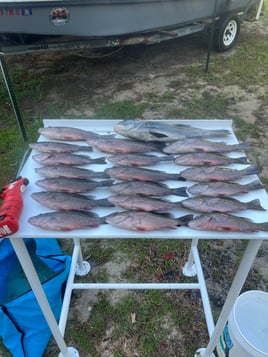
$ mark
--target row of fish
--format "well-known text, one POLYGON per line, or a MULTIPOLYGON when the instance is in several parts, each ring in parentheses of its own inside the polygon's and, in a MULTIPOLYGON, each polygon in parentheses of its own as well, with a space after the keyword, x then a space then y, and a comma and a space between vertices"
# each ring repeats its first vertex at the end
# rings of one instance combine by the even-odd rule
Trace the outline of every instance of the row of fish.
POLYGON ((56 210, 90 210, 99 207, 109 207, 118 206, 127 210, 138 210, 150 212, 164 212, 181 207, 203 213, 220 212, 222 213, 235 212, 248 209, 264 210, 258 199, 247 202, 241 202, 234 198, 212 197, 207 196, 193 197, 174 202, 163 199, 151 197, 146 197, 139 195, 127 195, 121 194, 114 195, 101 199, 97 199, 93 196, 89 196, 73 193, 46 191, 32 193, 31 197, 36 201, 40 203, 44 206, 56 210))
POLYGON ((266 230, 266 225, 249 222, 226 213, 249 209, 264 210, 259 201, 241 202, 228 196, 247 192, 251 190, 263 188, 259 180, 243 185, 230 182, 244 176, 259 173, 254 164, 242 170, 216 167, 219 165, 227 165, 231 163, 249 164, 246 157, 232 158, 221 154, 241 150, 248 150, 252 146, 248 143, 229 145, 222 143, 214 143, 203 138, 214 136, 224 136, 230 133, 225 130, 203 130, 185 125, 172 126, 156 122, 123 121, 114 127, 114 131, 131 139, 119 139, 109 135, 100 135, 79 129, 60 127, 42 128, 38 132, 52 140, 86 141, 89 146, 68 144, 61 142, 41 142, 29 145, 40 153, 32 157, 38 162, 47 166, 37 168, 36 172, 46 178, 35 183, 49 192, 36 192, 31 197, 48 208, 60 211, 36 216, 29 219, 30 223, 47 229, 64 230, 97 226, 103 223, 108 223, 127 229, 143 231, 171 228, 183 225, 198 229, 215 230, 248 231, 266 230), (159 170, 149 170, 139 166, 148 166, 157 164, 163 161, 172 161, 179 165, 196 166, 182 171, 178 174, 165 173, 159 170), (178 207, 182 207, 207 214, 196 217, 190 214, 176 219, 161 213, 178 207), (100 200, 79 194, 99 187, 106 187, 114 195, 100 200), (104 207, 116 206, 128 210, 124 212, 117 212, 101 217, 87 211, 99 206, 104 207), (188 180, 199 181, 199 183, 190 187, 171 188, 160 182, 167 180, 188 180), (109 163, 121 166, 110 167, 101 172, 97 172, 72 166, 88 164, 106 164, 106 158, 109 163), (92 151, 92 146, 96 150, 115 155, 94 159, 88 156, 73 154, 79 151, 92 151), (169 195, 188 196, 187 192, 196 196, 176 202, 172 202, 159 198, 169 195), (222 226, 215 224, 209 228, 200 218, 210 217, 210 221, 222 221, 222 226), (147 155, 151 151, 163 152, 165 156, 147 155), (233 220, 236 220, 238 227, 233 228, 233 220), (113 179, 124 181, 113 184, 113 179), (96 178, 104 181, 92 181, 96 178))
POLYGON ((84 228, 97 227, 102 224, 107 223, 125 229, 134 231, 143 232, 158 230, 175 229, 180 226, 185 226, 199 230, 227 232, 257 232, 261 230, 268 231, 268 223, 256 223, 243 217, 238 217, 223 213, 218 213, 206 214, 194 217, 191 214, 176 218, 165 215, 160 215, 155 213, 142 211, 130 211, 116 212, 100 218, 96 213, 85 211, 80 211, 74 210, 72 211, 61 211, 44 213, 30 218, 29 223, 41 228, 61 231, 65 231, 84 228))

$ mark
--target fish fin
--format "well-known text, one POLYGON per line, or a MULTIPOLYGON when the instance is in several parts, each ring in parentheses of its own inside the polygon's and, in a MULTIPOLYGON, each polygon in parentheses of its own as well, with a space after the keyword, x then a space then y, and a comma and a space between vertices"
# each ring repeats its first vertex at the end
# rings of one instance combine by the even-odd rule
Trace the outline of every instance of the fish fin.
POLYGON ((166 138, 168 138, 168 135, 157 132, 150 131, 149 130, 150 134, 159 139, 166 138))
POLYGON ((247 185, 248 189, 251 190, 260 189, 264 188, 260 180, 256 180, 252 182, 247 185))
POLYGON ((106 164, 106 157, 101 157, 99 158, 94 159, 93 158, 92 163, 97 164, 106 164))
POLYGON ((114 207, 116 206, 107 199, 105 198, 103 199, 99 199, 97 200, 97 204, 101 206, 102 207, 114 207))
POLYGON ((90 146, 85 146, 87 145, 82 146, 82 144, 80 147, 79 145, 79 150, 76 151, 84 151, 89 152, 93 151, 93 148, 90 146))
POLYGON ((188 225, 188 222, 192 220, 193 220, 194 215, 192 214, 188 214, 177 218, 177 226, 184 226, 188 225))
POLYGON ((255 166, 257 165, 250 165, 249 167, 245 168, 242 172, 246 175, 250 175, 257 174, 259 173, 259 169, 255 166))
POLYGON ((259 225, 261 230, 266 231, 268 231, 268 222, 263 222, 265 223, 260 223, 259 225))
POLYGON ((247 150, 252 149, 252 143, 250 142, 245 142, 241 143, 235 145, 235 150, 247 150))
POLYGON ((151 140, 150 145, 154 147, 156 151, 158 151, 162 152, 163 150, 166 145, 166 143, 157 141, 152 141, 151 140))
POLYGON ((217 137, 225 136, 230 134, 230 131, 228 130, 223 129, 219 129, 217 130, 211 130, 211 134, 214 136, 219 136, 217 137))
POLYGON ((247 158, 248 157, 238 157, 240 158, 236 158, 235 160, 237 163, 244 164, 249 164, 249 162, 247 158))
POLYGON ((185 186, 186 187, 181 187, 173 189, 172 188, 172 193, 177 196, 186 197, 188 197, 187 191, 187 187, 185 186))
POLYGON ((99 187, 102 187, 106 186, 104 187, 111 186, 113 184, 114 180, 110 179, 107 180, 99 181, 98 184, 99 187))
POLYGON ((265 209, 261 206, 260 201, 259 199, 255 199, 249 202, 248 203, 248 208, 259 210, 265 211, 265 209))

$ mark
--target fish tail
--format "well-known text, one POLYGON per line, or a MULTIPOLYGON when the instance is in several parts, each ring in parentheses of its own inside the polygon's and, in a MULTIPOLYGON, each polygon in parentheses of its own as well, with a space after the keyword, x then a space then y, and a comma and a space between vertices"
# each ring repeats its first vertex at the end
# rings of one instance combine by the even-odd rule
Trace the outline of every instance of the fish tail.
POLYGON ((262 189, 263 187, 262 182, 261 184, 260 180, 256 180, 248 184, 248 189, 251 190, 262 189))
POLYGON ((149 145, 150 143, 150 145, 154 150, 162 152, 164 148, 166 145, 166 143, 157 141, 150 141, 149 145))
POLYGON ((107 199, 105 197, 104 199, 100 199, 96 202, 98 202, 98 206, 99 205, 102 207, 112 207, 116 206, 107 199))
POLYGON ((106 158, 105 157, 102 157, 98 158, 94 159, 93 158, 92 163, 97 164, 106 164, 106 158))
POLYGON ((114 181, 112 180, 106 180, 98 182, 98 186, 100 187, 104 187, 111 186, 112 185, 114 181))
POLYGON ((255 166, 257 165, 250 165, 250 166, 246 168, 242 171, 244 175, 250 175, 257 174, 259 173, 259 169, 255 166))
POLYGON ((241 143, 234 145, 235 150, 247 150, 252 149, 252 143, 248 142, 243 142, 245 143, 241 143))
POLYGON ((256 200, 253 200, 249 202, 248 203, 248 208, 250 209, 254 209, 264 211, 266 210, 261 206, 259 199, 254 199, 256 200))
POLYGON ((82 149, 78 151, 84 151, 89 152, 93 151, 93 148, 90 146, 80 146, 80 149, 82 149))
POLYGON ((248 164, 249 163, 247 157, 240 157, 234 160, 237 161, 235 162, 242 164, 248 164))
POLYGON ((193 218, 194 217, 193 214, 188 214, 177 218, 177 225, 180 226, 187 226, 189 221, 191 221, 193 218))
POLYGON ((99 224, 106 224, 107 222, 106 221, 106 217, 104 216, 102 217, 100 217, 99 222, 99 224))
POLYGON ((187 187, 182 187, 178 188, 172 189, 172 193, 177 196, 186 197, 188 197, 187 191, 187 187))
POLYGON ((261 223, 259 224, 260 230, 267 231, 268 231, 268 222, 263 222, 265 223, 261 223))
POLYGON ((220 129, 216 130, 211 130, 211 134, 214 136, 220 137, 225 136, 230 134, 230 131, 228 130, 223 129, 220 129))
POLYGON ((109 178, 109 176, 104 172, 96 172, 94 177, 97 178, 101 178, 106 179, 104 178, 109 178))

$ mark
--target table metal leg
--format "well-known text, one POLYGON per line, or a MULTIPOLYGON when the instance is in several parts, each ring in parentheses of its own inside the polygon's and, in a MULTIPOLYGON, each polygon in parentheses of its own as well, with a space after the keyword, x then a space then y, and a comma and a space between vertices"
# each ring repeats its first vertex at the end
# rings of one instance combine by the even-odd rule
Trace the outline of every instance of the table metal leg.
POLYGON ((76 261, 77 261, 76 270, 76 275, 80 276, 84 276, 88 274, 90 272, 91 268, 89 262, 85 261, 83 261, 82 253, 81 249, 80 240, 79 238, 73 238, 74 245, 77 250, 78 254, 76 261))
POLYGON ((251 268, 253 264, 255 258, 262 243, 262 240, 258 239, 253 239, 249 241, 232 284, 223 307, 212 335, 208 344, 207 348, 203 348, 198 350, 195 355, 197 357, 209 357, 213 356, 213 351, 215 348, 223 331, 225 325, 227 321, 233 306, 241 290, 251 268))
POLYGON ((38 276, 32 262, 25 244, 22 238, 13 238, 9 237, 10 241, 21 265, 31 287, 39 304, 42 311, 50 329, 55 340, 61 352, 60 356, 65 357, 79 356, 78 352, 72 348, 67 348, 64 340, 59 328, 56 320, 47 299, 38 276))
POLYGON ((183 267, 182 271, 183 271, 184 276, 186 276, 191 277, 196 276, 197 273, 194 261, 194 255, 193 253, 195 248, 197 248, 198 243, 198 239, 193 239, 191 245, 189 256, 187 261, 183 267))

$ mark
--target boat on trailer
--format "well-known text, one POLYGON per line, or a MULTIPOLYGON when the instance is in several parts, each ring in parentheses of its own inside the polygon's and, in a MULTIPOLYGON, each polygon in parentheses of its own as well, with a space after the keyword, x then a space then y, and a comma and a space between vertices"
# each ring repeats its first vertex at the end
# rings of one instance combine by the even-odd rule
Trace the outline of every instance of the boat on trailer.
POLYGON ((236 41, 239 31, 241 20, 258 16, 261 0, 0 0, 0 35, 4 38, 15 39, 24 44, 29 40, 38 39, 45 37, 54 38, 58 41, 59 37, 71 37, 75 42, 82 39, 96 44, 97 47, 102 47, 101 43, 105 43, 104 47, 138 43, 148 43, 159 42, 164 39, 177 37, 209 29, 213 23, 217 32, 218 49, 225 51, 232 47, 236 41))

